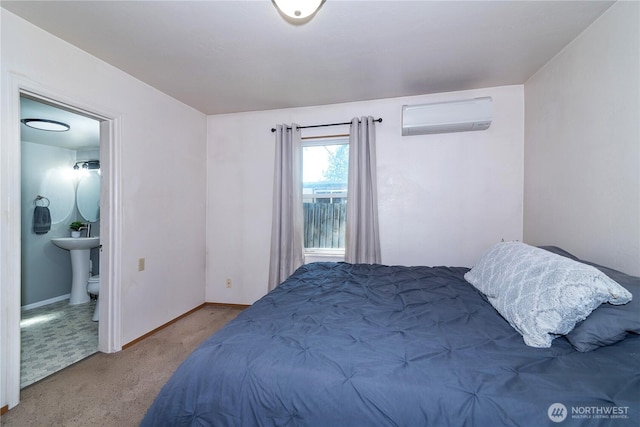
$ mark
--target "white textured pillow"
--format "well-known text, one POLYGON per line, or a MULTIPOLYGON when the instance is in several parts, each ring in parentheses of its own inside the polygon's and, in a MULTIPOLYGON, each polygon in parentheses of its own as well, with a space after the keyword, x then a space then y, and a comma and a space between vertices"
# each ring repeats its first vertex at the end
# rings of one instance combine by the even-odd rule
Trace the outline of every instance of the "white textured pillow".
POLYGON ((576 323, 583 320, 602 303, 606 302, 616 305, 624 304, 630 301, 632 297, 631 293, 596 268, 520 242, 504 242, 495 245, 481 257, 477 264, 464 276, 466 280, 487 296, 489 301, 494 307, 523 337, 526 344, 533 347, 550 347, 552 341, 555 337, 569 333, 574 327, 576 323))

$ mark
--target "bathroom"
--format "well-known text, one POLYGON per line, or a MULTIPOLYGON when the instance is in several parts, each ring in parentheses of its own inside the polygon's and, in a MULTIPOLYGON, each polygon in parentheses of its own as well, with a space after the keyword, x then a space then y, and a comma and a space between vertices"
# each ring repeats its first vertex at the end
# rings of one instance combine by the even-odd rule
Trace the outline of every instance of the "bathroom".
MULTIPOLYGON (((73 277, 70 251, 54 245, 52 239, 70 236, 70 224, 75 221, 90 225, 90 236, 100 236, 99 208, 100 204, 100 124, 96 120, 23 95, 20 99, 21 117, 21 243, 21 389, 51 374, 96 352, 98 343, 98 322, 94 320, 96 297, 87 293, 83 282, 83 303, 70 304, 71 286, 73 277), (42 130, 30 127, 23 122, 33 118, 42 119, 45 125, 67 124, 69 129, 42 130)), ((90 275, 98 275, 100 266, 100 248, 90 248, 88 267, 90 275)), ((89 230, 85 225, 81 231, 84 238, 89 230)))

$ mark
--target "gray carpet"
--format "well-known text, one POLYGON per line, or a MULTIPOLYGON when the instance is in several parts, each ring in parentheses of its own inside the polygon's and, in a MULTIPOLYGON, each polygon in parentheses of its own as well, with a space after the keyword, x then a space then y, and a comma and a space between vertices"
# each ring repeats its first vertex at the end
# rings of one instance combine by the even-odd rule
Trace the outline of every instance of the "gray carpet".
POLYGON ((213 306, 206 306, 138 343, 118 353, 111 354, 97 353, 22 390, 20 404, 3 415, 0 419, 1 426, 63 426, 67 427, 82 426, 137 426, 159 391, 177 367, 196 346, 242 311, 238 308, 213 306))

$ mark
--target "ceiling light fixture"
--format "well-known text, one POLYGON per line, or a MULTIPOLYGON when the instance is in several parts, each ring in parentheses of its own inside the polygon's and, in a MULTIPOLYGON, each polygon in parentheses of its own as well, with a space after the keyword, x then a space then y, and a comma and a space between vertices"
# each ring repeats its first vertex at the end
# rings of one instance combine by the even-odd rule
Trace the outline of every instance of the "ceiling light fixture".
POLYGON ((284 15, 290 18, 295 22, 306 21, 306 19, 312 17, 322 5, 325 0, 272 0, 277 9, 284 15))
POLYGON ((67 131, 71 128, 68 124, 61 122, 52 120, 44 119, 30 118, 20 120, 21 122, 27 126, 36 129, 48 131, 61 132, 67 131))

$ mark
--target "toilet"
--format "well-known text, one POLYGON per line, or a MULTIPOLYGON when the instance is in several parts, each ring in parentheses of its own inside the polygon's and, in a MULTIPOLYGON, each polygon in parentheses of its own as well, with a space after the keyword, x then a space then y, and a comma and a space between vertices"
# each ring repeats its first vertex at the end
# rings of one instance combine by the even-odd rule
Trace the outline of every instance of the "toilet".
POLYGON ((87 292, 92 295, 96 296, 97 299, 94 313, 92 319, 94 321, 99 321, 99 299, 100 279, 100 275, 91 276, 88 280, 87 287, 87 292))

